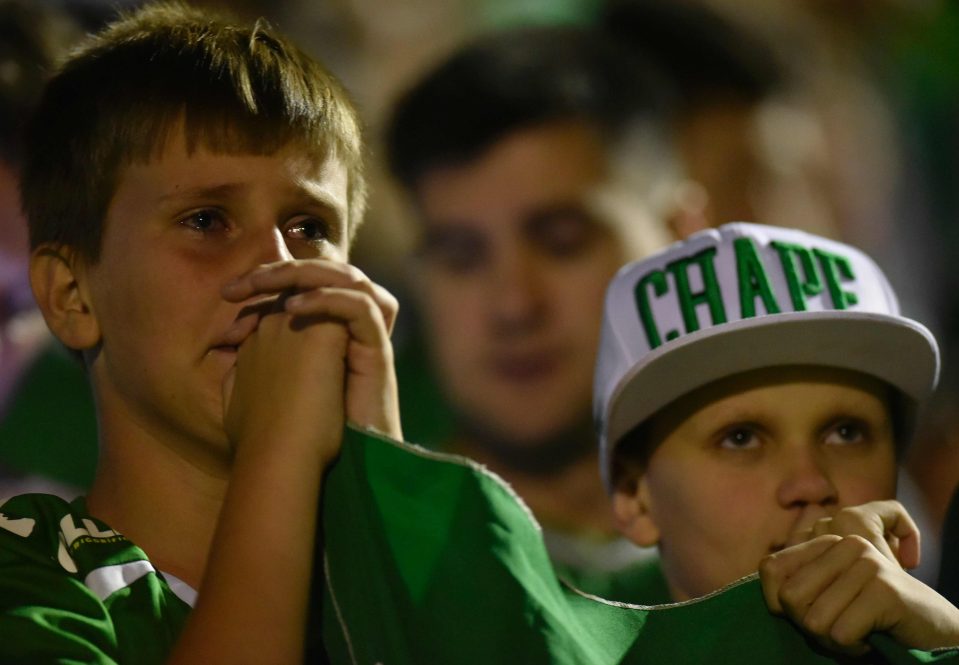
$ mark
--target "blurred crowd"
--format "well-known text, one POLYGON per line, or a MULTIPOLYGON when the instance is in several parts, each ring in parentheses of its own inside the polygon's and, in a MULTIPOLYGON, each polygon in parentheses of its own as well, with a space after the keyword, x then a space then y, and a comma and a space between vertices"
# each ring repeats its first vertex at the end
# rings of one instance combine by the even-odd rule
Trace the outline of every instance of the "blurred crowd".
MULTIPOLYGON (((802 228, 860 246, 884 266, 900 296, 902 313, 926 323, 940 340, 944 360, 938 394, 905 458, 899 493, 928 537, 924 578, 934 580, 938 538, 959 474, 959 278, 949 267, 959 253, 959 40, 959 4, 926 0, 404 0, 241 0, 215 3, 241 16, 264 16, 337 72, 358 103, 368 126, 371 205, 352 260, 401 299, 402 309, 395 340, 406 439, 475 457, 508 480, 540 519, 557 562, 580 571, 583 585, 612 593, 597 576, 643 561, 646 554, 616 538, 598 476, 590 420, 591 377, 603 287, 619 265, 708 226, 739 220, 802 228), (548 336, 553 321, 568 322, 567 341, 578 362, 554 391, 533 382, 560 361, 510 340, 548 336), (550 208, 531 222, 522 214, 524 191, 531 197, 566 184, 591 191, 584 209, 550 208), (535 112, 496 108, 490 61, 519 73, 511 84, 536 102, 535 112), (444 232, 443 223, 460 215, 476 222, 482 233, 444 232), (565 76, 556 84, 570 95, 554 95, 537 52, 565 76), (615 233, 607 239, 588 222, 595 215, 610 217, 615 233), (571 269, 568 256, 589 242, 596 250, 571 269), (436 117, 417 117, 417 97, 427 95, 436 117), (498 376, 484 376, 483 362, 508 365, 498 376), (604 90, 596 99, 575 90, 596 84, 604 90), (537 100, 560 98, 550 111, 537 100)), ((80 366, 51 339, 32 305, 26 274, 27 241, 16 198, 17 130, 49 71, 77 38, 113 16, 116 3, 94 0, 0 1, 0 477, 0 496, 38 487, 70 495, 90 484, 96 450, 92 403, 80 366)))

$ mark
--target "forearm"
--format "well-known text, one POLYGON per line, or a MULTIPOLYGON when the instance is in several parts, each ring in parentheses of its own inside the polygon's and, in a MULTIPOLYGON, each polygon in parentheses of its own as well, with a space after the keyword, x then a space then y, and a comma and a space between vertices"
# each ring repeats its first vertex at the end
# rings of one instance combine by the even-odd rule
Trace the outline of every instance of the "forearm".
MULTIPOLYGON (((317 512, 324 462, 316 447, 306 448, 296 455, 287 454, 290 441, 240 442, 228 489, 196 605, 171 658, 170 663, 292 663, 301 661, 311 572, 317 512)), ((342 436, 339 430, 324 436, 342 436)))

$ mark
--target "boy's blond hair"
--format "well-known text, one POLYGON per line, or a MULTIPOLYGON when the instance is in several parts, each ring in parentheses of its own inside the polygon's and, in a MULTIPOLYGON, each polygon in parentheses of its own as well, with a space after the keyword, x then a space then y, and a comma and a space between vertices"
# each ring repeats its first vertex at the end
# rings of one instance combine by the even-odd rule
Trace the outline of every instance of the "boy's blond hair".
POLYGON ((250 26, 237 26, 209 13, 178 3, 162 3, 142 8, 116 22, 81 46, 49 84, 27 133, 21 188, 33 248, 45 243, 70 246, 91 262, 98 260, 105 214, 123 167, 131 163, 148 161, 161 151, 170 132, 182 124, 190 152, 201 147, 226 153, 271 154, 291 142, 303 147, 306 154, 319 159, 331 154, 345 164, 349 179, 349 233, 353 236, 364 212, 366 190, 360 122, 347 93, 331 74, 261 20, 250 26))

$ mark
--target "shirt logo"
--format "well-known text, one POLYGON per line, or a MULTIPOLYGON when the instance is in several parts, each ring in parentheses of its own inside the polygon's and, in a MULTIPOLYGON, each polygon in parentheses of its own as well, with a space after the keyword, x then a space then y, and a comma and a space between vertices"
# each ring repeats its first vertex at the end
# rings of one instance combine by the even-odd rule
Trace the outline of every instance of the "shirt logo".
POLYGON ((74 551, 81 545, 92 542, 115 542, 123 537, 112 529, 100 530, 92 520, 85 518, 81 519, 82 527, 77 525, 72 515, 66 513, 60 521, 60 527, 58 553, 58 560, 62 567, 69 572, 74 573, 78 571, 77 564, 69 552, 74 551))
POLYGON ((26 538, 33 532, 36 522, 33 518, 20 518, 16 519, 10 518, 0 512, 0 527, 17 535, 26 538))

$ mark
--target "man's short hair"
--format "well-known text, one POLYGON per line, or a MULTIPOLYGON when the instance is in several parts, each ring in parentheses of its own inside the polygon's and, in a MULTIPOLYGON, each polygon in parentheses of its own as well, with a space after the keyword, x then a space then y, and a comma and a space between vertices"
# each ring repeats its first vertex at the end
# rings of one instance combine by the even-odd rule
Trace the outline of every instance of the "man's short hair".
POLYGON ((669 80, 674 89, 676 102, 680 110, 691 110, 719 101, 731 101, 756 104, 782 90, 788 83, 789 73, 776 51, 757 34, 738 25, 701 2, 677 2, 673 0, 609 0, 604 7, 600 22, 603 29, 655 65, 669 80))
POLYGON ((356 111, 343 88, 324 68, 261 21, 246 27, 177 2, 151 5, 120 18, 80 48, 47 87, 28 129, 22 181, 22 195, 29 222, 31 247, 49 243, 71 246, 91 262, 98 260, 105 214, 122 168, 134 162, 146 162, 160 153, 170 132, 183 123, 188 151, 203 147, 215 151, 268 155, 292 142, 318 158, 331 153, 344 162, 349 175, 350 233, 354 233, 366 205, 362 139, 356 111))
POLYGON ((495 33, 481 38, 453 54, 401 98, 388 127, 386 139, 389 165, 394 176, 409 190, 414 190, 420 178, 431 169, 468 162, 512 132, 560 121, 582 121, 597 130, 602 138, 612 143, 638 119, 658 119, 666 95, 657 76, 630 52, 593 31, 570 27, 528 27, 495 33))

